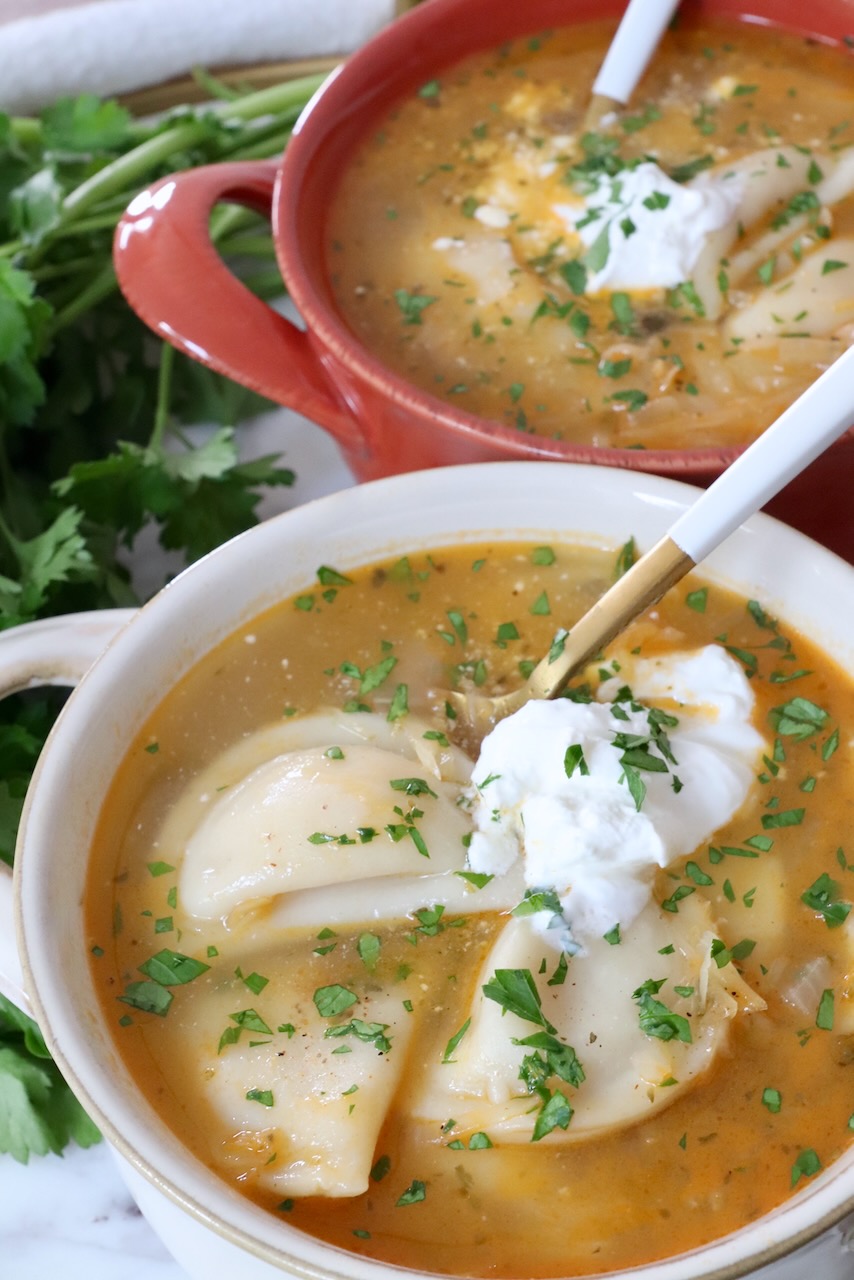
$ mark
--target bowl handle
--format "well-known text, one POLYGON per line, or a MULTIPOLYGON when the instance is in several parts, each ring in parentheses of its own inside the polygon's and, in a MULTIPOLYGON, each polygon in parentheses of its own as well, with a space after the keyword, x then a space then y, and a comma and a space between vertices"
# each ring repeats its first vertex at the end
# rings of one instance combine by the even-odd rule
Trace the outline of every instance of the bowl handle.
MULTIPOLYGON (((114 636, 136 612, 133 608, 85 612, 32 622, 0 632, 0 697, 41 685, 75 686, 114 636)), ((30 1010, 15 939, 11 868, 0 860, 0 992, 26 1012, 30 1010)))
POLYGON ((360 449, 365 444, 351 412, 329 378, 320 355, 309 335, 258 298, 227 269, 209 236, 211 210, 220 200, 241 204, 269 216, 277 169, 276 161, 238 161, 199 167, 164 178, 135 197, 117 225, 113 253, 119 285, 131 307, 154 332, 199 362, 323 425, 346 449, 360 449))

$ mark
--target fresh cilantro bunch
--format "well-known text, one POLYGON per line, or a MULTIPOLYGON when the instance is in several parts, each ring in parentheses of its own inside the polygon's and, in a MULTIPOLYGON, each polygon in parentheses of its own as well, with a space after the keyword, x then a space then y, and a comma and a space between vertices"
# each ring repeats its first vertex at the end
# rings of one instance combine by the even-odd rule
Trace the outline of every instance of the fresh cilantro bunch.
MULTIPOLYGON (((282 150, 299 113, 323 78, 315 75, 242 96, 200 72, 203 85, 214 101, 199 108, 181 107, 156 120, 137 120, 121 104, 87 95, 54 103, 37 117, 0 117, 0 630, 61 612, 137 604, 126 556, 142 527, 155 524, 161 545, 191 561, 253 524, 263 488, 292 484, 294 475, 274 457, 240 461, 234 425, 267 405, 261 398, 175 352, 156 338, 129 308, 118 290, 111 255, 116 221, 138 191, 166 173, 217 160, 274 156, 282 150), (210 424, 210 431, 187 433, 193 423, 210 424)), ((24 1162, 30 1153, 59 1152, 71 1137, 85 1145, 97 1135, 60 1079, 35 1025, 6 1001, 0 1004, 0 1150, 24 1162)), ((45 690, 0 702, 0 858, 11 863, 17 826, 30 774, 62 698, 45 690)), ((251 211, 225 205, 214 212, 210 231, 222 253, 260 297, 282 291, 267 226, 251 211)))
MULTIPOLYGON (((62 610, 129 604, 133 598, 121 554, 148 520, 158 524, 163 545, 193 559, 252 523, 261 485, 292 483, 293 475, 271 458, 240 464, 231 428, 266 402, 163 345, 131 311, 117 289, 112 262, 112 239, 118 217, 139 189, 167 172, 220 159, 278 154, 319 78, 312 77, 194 109, 182 108, 155 122, 138 122, 120 104, 86 95, 57 103, 35 118, 0 117, 0 628, 62 610), (199 447, 180 429, 195 421, 220 424, 219 434, 199 447)), ((215 212, 211 231, 227 258, 240 261, 247 282, 263 295, 281 289, 269 235, 253 212, 225 206, 215 212)))
POLYGON ((26 1163, 30 1154, 60 1153, 70 1139, 87 1148, 100 1139, 99 1132, 65 1084, 48 1051, 37 1025, 7 1000, 0 995, 0 1150, 8 1153, 20 1162, 26 1163))

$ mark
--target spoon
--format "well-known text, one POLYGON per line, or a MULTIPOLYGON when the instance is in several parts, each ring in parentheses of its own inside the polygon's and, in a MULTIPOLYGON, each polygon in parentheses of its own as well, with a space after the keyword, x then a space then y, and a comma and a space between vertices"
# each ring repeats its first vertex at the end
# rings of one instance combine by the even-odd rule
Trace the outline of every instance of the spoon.
POLYGON ((630 99, 678 5, 680 0, 630 0, 611 43, 592 87, 592 95, 585 119, 585 131, 595 130, 603 117, 625 105, 630 99))
POLYGON ((559 655, 543 657, 521 688, 491 698, 478 694, 452 693, 450 700, 472 727, 484 730, 531 699, 552 699, 562 691, 572 676, 632 621, 705 558, 746 519, 768 501, 854 423, 854 346, 842 355, 696 499, 659 541, 643 555, 592 607, 570 630, 559 655))

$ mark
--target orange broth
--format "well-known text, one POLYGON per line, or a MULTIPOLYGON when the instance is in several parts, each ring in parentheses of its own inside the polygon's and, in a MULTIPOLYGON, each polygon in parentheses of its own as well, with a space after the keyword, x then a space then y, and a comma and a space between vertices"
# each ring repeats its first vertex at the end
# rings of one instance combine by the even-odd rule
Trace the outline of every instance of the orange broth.
POLYGON ((396 373, 449 404, 522 432, 599 446, 674 449, 747 443, 776 418, 852 340, 854 324, 854 190, 826 204, 823 178, 854 144, 854 80, 849 52, 755 25, 711 23, 699 27, 685 20, 668 33, 627 109, 591 130, 583 117, 612 26, 601 23, 539 33, 445 69, 399 104, 363 144, 344 173, 328 219, 328 267, 338 307, 352 331, 396 373), (597 174, 626 175, 623 167, 650 157, 681 183, 727 174, 729 164, 764 155, 775 181, 786 168, 793 180, 749 223, 739 212, 733 239, 710 270, 712 300, 698 296, 692 275, 659 288, 606 287, 585 293, 595 255, 555 211, 597 174))
MULTIPOLYGON (((259 617, 212 652, 155 709, 115 774, 92 852, 86 923, 94 979, 123 1061, 154 1109, 198 1158, 282 1220, 354 1253, 447 1275, 521 1277, 582 1276, 665 1258, 735 1230, 776 1206, 847 1147, 854 1124, 854 1007, 851 999, 852 937, 847 911, 854 893, 850 732, 854 708, 852 682, 812 644, 736 596, 696 578, 672 590, 655 612, 635 624, 614 649, 651 655, 719 640, 746 666, 756 698, 755 719, 770 748, 748 800, 732 821, 686 861, 657 874, 655 899, 696 893, 710 900, 720 938, 741 956, 737 966, 768 1010, 736 1018, 727 1049, 685 1095, 641 1124, 565 1146, 553 1141, 482 1145, 410 1120, 406 1103, 427 1063, 437 1061, 463 1022, 482 960, 503 919, 489 914, 442 920, 431 930, 420 917, 348 929, 266 931, 264 909, 204 923, 183 911, 177 888, 182 850, 158 843, 162 818, 193 776, 232 744, 275 717, 298 720, 319 705, 350 706, 389 715, 405 684, 409 709, 452 736, 455 722, 436 712, 436 691, 474 680, 485 693, 516 682, 551 642, 558 622, 570 626, 615 574, 613 554, 575 548, 504 545, 436 550, 339 576, 323 570, 318 582, 259 617), (207 1092, 231 1045, 216 1046, 228 1010, 252 1007, 269 1027, 279 1055, 292 1053, 316 986, 396 988, 410 1004, 417 1037, 376 1146, 369 1191, 351 1198, 286 1198, 263 1184, 264 1173, 287 1154, 258 1107, 258 1130, 233 1132, 212 1106, 207 1092), (203 973, 172 989, 171 1007, 162 1017, 123 1001, 142 966, 165 947, 200 961, 203 973), (818 709, 804 739, 769 728, 771 711, 797 697, 818 709), (830 1002, 808 995, 809 1008, 792 1007, 805 969, 821 958, 830 1002), (284 970, 300 972, 307 996, 297 1006, 276 995, 284 970), (392 655, 398 662, 369 694, 359 693, 365 672, 392 655), (772 856, 785 871, 784 915, 769 923, 768 904, 779 899, 772 856), (358 947, 366 928, 380 941, 379 959, 369 972, 358 947), (424 1197, 407 1200, 407 1190, 420 1185, 424 1197)), ((609 654, 603 674, 595 663, 583 676, 594 688, 613 660, 609 654)), ((662 913, 662 948, 672 917, 662 913)))

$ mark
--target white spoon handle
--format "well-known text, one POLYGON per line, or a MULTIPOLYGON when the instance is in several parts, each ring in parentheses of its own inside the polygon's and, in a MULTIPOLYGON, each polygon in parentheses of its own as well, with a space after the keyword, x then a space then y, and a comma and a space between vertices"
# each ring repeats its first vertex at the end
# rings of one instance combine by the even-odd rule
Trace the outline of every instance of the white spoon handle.
POLYGON ((551 698, 560 692, 572 675, 644 610, 657 600, 854 423, 854 346, 847 351, 702 494, 661 539, 616 582, 570 630, 558 655, 549 655, 536 666, 526 685, 493 701, 499 715, 509 714, 530 698, 551 698))
POLYGON ((627 8, 593 85, 593 94, 624 104, 628 102, 678 5, 679 0, 631 0, 627 8))
POLYGON ((808 390, 729 466, 674 524, 669 533, 670 539, 696 563, 700 562, 748 517, 760 508, 847 429, 854 425, 854 350, 853 346, 843 353, 808 390))

